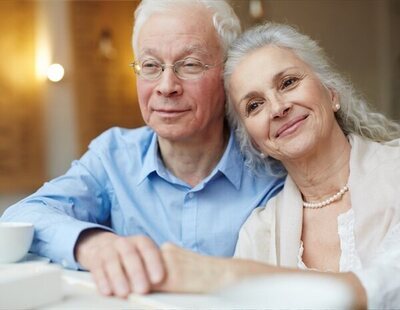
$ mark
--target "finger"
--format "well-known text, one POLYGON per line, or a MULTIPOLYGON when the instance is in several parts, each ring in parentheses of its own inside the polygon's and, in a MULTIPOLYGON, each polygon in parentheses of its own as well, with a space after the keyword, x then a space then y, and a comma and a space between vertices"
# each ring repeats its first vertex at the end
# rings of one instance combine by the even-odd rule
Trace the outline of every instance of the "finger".
POLYGON ((117 252, 114 252, 108 261, 104 264, 104 272, 108 281, 111 286, 112 292, 119 297, 123 298, 127 297, 131 290, 127 276, 123 267, 123 262, 120 256, 117 252))
POLYGON ((126 238, 119 240, 118 245, 118 249, 121 255, 121 258, 123 262, 124 268, 127 274, 132 287, 135 293, 144 294, 150 292, 150 282, 146 268, 143 262, 142 255, 139 249, 138 244, 142 238, 148 238, 144 237, 134 237, 132 238, 126 238))
POLYGON ((144 294, 149 292, 150 288, 150 282, 147 276, 146 270, 139 252, 134 244, 127 242, 124 248, 121 252, 121 258, 123 262, 123 265, 129 280, 131 284, 132 289, 135 293, 144 294))
POLYGON ((97 267, 93 269, 92 268, 91 273, 93 278, 99 291, 102 295, 109 296, 112 294, 112 290, 107 278, 107 277, 104 271, 101 267, 97 267))
POLYGON ((141 255, 142 260, 150 280, 153 285, 160 283, 164 279, 165 275, 165 270, 164 263, 162 257, 161 251, 153 241, 147 238, 142 238, 138 240, 137 247, 141 255))

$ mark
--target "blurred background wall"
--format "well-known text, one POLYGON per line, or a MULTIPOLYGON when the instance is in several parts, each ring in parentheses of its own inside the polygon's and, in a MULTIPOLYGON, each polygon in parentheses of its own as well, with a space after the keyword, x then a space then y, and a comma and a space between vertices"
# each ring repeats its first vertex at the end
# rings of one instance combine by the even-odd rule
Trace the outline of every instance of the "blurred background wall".
MULTIPOLYGON (((56 177, 67 170, 72 160, 79 158, 86 149, 89 141, 106 129, 113 126, 136 127, 143 124, 137 102, 134 75, 128 65, 133 59, 130 43, 134 9, 140 1, 69 1, 53 0, 39 1, 1 0, 0 6, 0 215, 3 209, 36 189, 47 179, 56 177), (59 63, 65 68, 64 78, 58 82, 50 82, 46 77, 48 66, 53 63, 59 63)), ((339 69, 347 75, 376 109, 394 119, 400 120, 400 108, 398 100, 400 96, 400 0, 230 0, 242 23, 244 29, 267 20, 292 24, 318 41, 325 49, 339 69)))

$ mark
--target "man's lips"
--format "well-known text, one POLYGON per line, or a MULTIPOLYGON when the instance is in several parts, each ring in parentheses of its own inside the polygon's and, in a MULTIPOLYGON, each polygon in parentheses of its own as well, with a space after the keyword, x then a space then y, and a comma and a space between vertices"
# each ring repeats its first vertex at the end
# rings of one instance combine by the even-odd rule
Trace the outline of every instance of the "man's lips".
POLYGON ((304 115, 296 117, 291 120, 280 127, 277 131, 275 135, 275 138, 281 137, 291 133, 295 131, 302 123, 308 116, 308 114, 306 115, 304 115))
POLYGON ((171 110, 163 109, 154 109, 153 112, 155 112, 160 115, 167 117, 171 117, 179 115, 188 111, 190 110, 186 109, 175 109, 171 110))

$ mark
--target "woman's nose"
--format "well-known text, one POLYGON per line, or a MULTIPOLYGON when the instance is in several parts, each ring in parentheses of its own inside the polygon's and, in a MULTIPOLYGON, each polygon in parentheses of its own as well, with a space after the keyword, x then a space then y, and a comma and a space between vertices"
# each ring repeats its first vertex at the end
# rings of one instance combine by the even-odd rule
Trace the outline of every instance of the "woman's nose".
POLYGON ((271 104, 273 108, 272 109, 272 118, 281 118, 286 116, 290 111, 292 107, 292 105, 290 102, 286 102, 283 98, 279 97, 277 97, 272 100, 271 104))

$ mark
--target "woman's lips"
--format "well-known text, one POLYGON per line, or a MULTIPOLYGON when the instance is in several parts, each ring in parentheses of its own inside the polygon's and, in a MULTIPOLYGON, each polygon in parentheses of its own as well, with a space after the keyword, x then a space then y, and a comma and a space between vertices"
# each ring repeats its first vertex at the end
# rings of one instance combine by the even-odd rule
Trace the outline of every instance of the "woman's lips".
POLYGON ((307 119, 308 115, 301 115, 303 116, 296 117, 283 125, 279 128, 275 135, 275 138, 278 138, 283 137, 292 133, 299 127, 300 127, 304 120, 307 119))

